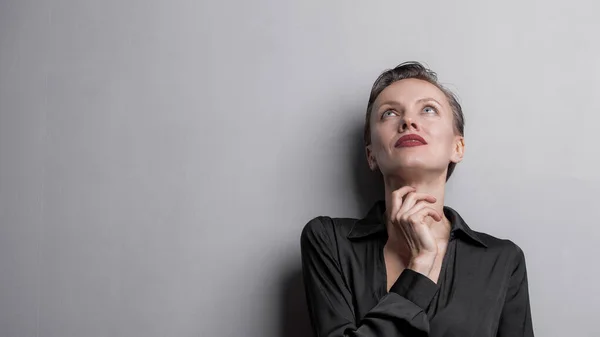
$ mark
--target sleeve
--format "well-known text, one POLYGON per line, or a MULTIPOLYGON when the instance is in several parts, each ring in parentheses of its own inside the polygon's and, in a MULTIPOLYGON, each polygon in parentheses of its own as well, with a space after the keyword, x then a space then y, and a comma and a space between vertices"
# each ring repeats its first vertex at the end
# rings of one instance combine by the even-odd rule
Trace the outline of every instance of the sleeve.
POLYGON ((438 286, 426 276, 408 269, 403 272, 387 294, 360 321, 356 320, 353 304, 354 297, 344 278, 337 256, 335 242, 328 232, 333 231, 332 221, 323 222, 324 217, 319 217, 310 221, 305 227, 301 236, 301 246, 303 277, 311 322, 314 334, 318 337, 373 337, 377 336, 422 337, 429 336, 429 322, 425 310, 438 290, 438 286), (327 224, 331 225, 328 231, 327 224))
POLYGON ((504 305, 501 313, 497 337, 534 337, 533 331, 529 297, 528 290, 528 283, 525 259, 523 251, 515 245, 517 250, 516 257, 516 263, 510 278, 504 305))

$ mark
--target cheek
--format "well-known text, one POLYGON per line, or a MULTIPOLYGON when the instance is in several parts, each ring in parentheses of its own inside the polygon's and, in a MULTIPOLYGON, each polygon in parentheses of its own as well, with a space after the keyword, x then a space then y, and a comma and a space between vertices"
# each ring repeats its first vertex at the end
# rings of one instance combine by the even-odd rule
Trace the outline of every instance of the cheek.
POLYGON ((380 150, 384 149, 388 144, 391 140, 394 135, 394 131, 387 125, 381 125, 377 127, 373 127, 371 131, 371 140, 374 146, 380 150))
POLYGON ((424 125, 424 130, 431 139, 437 142, 441 143, 450 144, 454 139, 455 135, 453 126, 446 123, 442 123, 439 121, 435 123, 431 123, 428 125, 424 125))
POLYGON ((435 128, 430 131, 429 135, 431 140, 435 142, 434 147, 438 153, 446 153, 444 154, 452 153, 454 146, 455 137, 454 130, 447 130, 444 128, 435 128))

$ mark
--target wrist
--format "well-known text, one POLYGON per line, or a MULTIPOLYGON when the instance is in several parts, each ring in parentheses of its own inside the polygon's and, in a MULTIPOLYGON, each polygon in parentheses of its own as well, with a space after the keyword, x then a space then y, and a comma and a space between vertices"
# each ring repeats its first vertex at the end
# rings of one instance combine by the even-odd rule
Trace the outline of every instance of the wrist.
POLYGON ((408 268, 414 271, 422 274, 428 276, 433 268, 435 260, 436 254, 420 254, 413 258, 410 262, 408 268))

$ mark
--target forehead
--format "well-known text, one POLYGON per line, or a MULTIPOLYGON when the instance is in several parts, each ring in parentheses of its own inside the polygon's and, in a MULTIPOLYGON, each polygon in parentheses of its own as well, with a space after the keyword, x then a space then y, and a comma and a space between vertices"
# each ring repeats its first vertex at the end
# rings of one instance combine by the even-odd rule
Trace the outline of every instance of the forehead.
POLYGON ((424 98, 432 98, 445 105, 448 105, 447 97, 439 88, 426 81, 412 78, 410 79, 405 79, 394 82, 383 90, 376 99, 373 106, 378 106, 387 102, 395 102, 405 104, 409 104, 424 98))

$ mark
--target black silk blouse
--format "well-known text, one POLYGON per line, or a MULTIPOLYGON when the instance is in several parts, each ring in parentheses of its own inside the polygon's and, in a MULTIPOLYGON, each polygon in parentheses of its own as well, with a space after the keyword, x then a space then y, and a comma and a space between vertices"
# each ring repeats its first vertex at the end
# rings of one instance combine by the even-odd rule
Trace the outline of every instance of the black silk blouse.
POLYGON ((386 289, 387 276, 383 255, 383 248, 387 239, 387 230, 384 222, 385 202, 381 201, 374 205, 364 219, 317 217, 311 220, 302 231, 301 244, 303 276, 311 321, 315 337, 418 337, 422 336, 439 337, 533 337, 528 290, 527 274, 523 251, 511 241, 498 238, 470 229, 457 212, 449 207, 444 207, 444 213, 451 223, 451 233, 437 285, 426 276, 409 269, 403 271, 388 293, 386 289))

